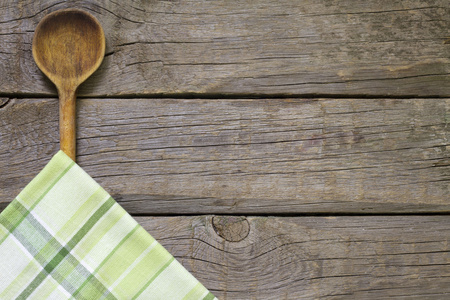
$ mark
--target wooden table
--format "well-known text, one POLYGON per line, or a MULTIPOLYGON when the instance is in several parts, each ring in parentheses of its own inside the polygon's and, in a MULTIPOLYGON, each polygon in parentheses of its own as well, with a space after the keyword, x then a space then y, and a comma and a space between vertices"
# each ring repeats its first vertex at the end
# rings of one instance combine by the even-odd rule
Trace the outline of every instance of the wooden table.
POLYGON ((32 60, 31 41, 36 24, 50 11, 70 7, 85 9, 97 17, 104 27, 108 51, 101 67, 79 90, 78 121, 78 163, 99 183, 213 293, 221 299, 385 299, 448 299, 450 295, 450 75, 450 9, 448 0, 313 1, 271 0, 243 1, 57 1, 7 0, 0 2, 0 201, 2 210, 58 150, 58 102, 55 89, 32 60))

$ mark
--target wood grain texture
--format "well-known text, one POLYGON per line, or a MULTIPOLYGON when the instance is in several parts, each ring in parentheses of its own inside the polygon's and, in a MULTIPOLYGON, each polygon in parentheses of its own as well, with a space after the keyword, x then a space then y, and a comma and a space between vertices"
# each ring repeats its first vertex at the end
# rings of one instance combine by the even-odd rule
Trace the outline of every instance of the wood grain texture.
POLYGON ((36 25, 47 13, 70 6, 91 12, 105 28, 107 56, 97 73, 80 87, 78 107, 78 163, 106 189, 129 212, 135 215, 176 215, 135 218, 194 275, 221 299, 450 299, 450 197, 450 38, 449 34, 450 6, 448 0, 390 0, 366 1, 306 0, 206 1, 144 1, 42 0, 0 0, 0 212, 58 151, 58 103, 54 86, 38 69, 31 56, 31 42, 36 25), (447 215, 297 217, 292 215, 307 214, 368 214, 435 213, 447 215), (261 214, 279 217, 248 216, 261 214))
POLYGON ((0 53, 0 92, 6 94, 57 94, 52 86, 38 70, 31 57, 31 38, 37 23, 47 14, 60 8, 77 7, 90 12, 96 16, 105 29, 107 44, 107 56, 99 71, 81 87, 80 96, 196 93, 207 94, 282 94, 432 96, 450 96, 450 48, 448 26, 450 19, 450 8, 448 0, 426 0, 336 1, 329 0, 283 1, 264 0, 233 2, 197 0, 193 1, 128 1, 126 6, 117 1, 5 0, 0 3, 0 35, 2 42, 0 53))
POLYGON ((199 217, 162 217, 154 218, 138 217, 138 221, 190 271, 220 299, 419 299, 448 299, 450 295, 450 249, 449 245, 450 229, 450 216, 362 217, 310 217, 290 218, 268 217, 248 217, 249 235, 238 242, 227 241, 218 235, 212 224, 217 217, 224 225, 230 217, 203 216, 199 217))
MULTIPOLYGON (((292 99, 80 99, 78 115, 80 127, 78 134, 79 164, 124 206, 132 214, 211 214, 366 213, 449 212, 450 161, 449 126, 450 99, 292 99)), ((6 102, 0 112, 0 197, 3 207, 32 179, 58 149, 57 120, 57 99, 14 99, 6 102)))

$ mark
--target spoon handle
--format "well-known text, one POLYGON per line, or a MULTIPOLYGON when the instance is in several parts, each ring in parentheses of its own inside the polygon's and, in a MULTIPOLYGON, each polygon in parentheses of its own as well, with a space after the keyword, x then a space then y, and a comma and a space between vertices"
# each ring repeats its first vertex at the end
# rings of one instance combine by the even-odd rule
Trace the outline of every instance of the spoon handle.
POLYGON ((60 133, 60 149, 68 155, 71 159, 75 161, 76 155, 76 93, 75 89, 61 89, 59 92, 60 133))

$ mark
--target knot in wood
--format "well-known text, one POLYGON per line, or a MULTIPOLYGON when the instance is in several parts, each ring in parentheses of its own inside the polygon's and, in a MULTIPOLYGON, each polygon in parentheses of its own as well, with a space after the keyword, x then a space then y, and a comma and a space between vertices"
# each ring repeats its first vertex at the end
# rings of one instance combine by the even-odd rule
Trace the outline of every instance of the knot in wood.
POLYGON ((248 221, 245 217, 235 216, 217 216, 212 218, 212 224, 215 231, 218 235, 227 241, 232 242, 237 242, 241 241, 247 237, 250 230, 250 226, 248 221))

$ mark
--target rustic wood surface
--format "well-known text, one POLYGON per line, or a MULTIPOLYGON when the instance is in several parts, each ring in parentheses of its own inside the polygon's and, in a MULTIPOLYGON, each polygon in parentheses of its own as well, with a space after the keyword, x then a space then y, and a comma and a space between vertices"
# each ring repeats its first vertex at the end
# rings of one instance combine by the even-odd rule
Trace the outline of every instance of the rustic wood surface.
POLYGON ((92 96, 106 95, 179 94, 189 93, 214 94, 293 94, 450 96, 450 38, 448 27, 450 20, 449 0, 315 1, 268 0, 248 1, 147 1, 133 0, 124 5, 118 1, 64 1, 58 0, 30 1, 5 0, 0 2, 0 34, 2 45, 0 56, 2 71, 0 78, 0 90, 4 93, 31 94, 55 94, 55 90, 37 69, 31 57, 32 34, 38 22, 47 14, 55 10, 68 7, 82 8, 94 14, 106 30, 107 56, 100 70, 81 89, 80 94, 92 96))
POLYGON ((416 0, 340 1, 335 0, 273 1, 138 1, 44 0, 0 0, 0 212, 58 151, 58 102, 55 88, 34 64, 31 53, 32 36, 38 22, 51 11, 72 7, 83 9, 97 17, 105 29, 107 54, 99 70, 80 87, 78 107, 78 162, 194 275, 221 299, 450 299, 450 196, 450 33, 450 3, 446 0, 416 0))
POLYGON ((201 216, 197 217, 154 218, 142 217, 136 219, 214 293, 221 299, 429 299, 450 299, 450 221, 448 216, 330 217, 281 218, 273 217, 201 216), (213 225, 220 223, 220 227, 213 225))
MULTIPOLYGON (((130 212, 135 214, 220 213, 257 214, 290 213, 358 213, 437 212, 450 211, 449 195, 450 177, 450 136, 449 125, 450 99, 243 99, 84 99, 79 101, 78 163, 103 186, 130 212)), ((3 208, 45 164, 58 147, 57 130, 57 99, 14 99, 0 110, 0 169, 10 170, 0 175, 0 196, 3 208)))

